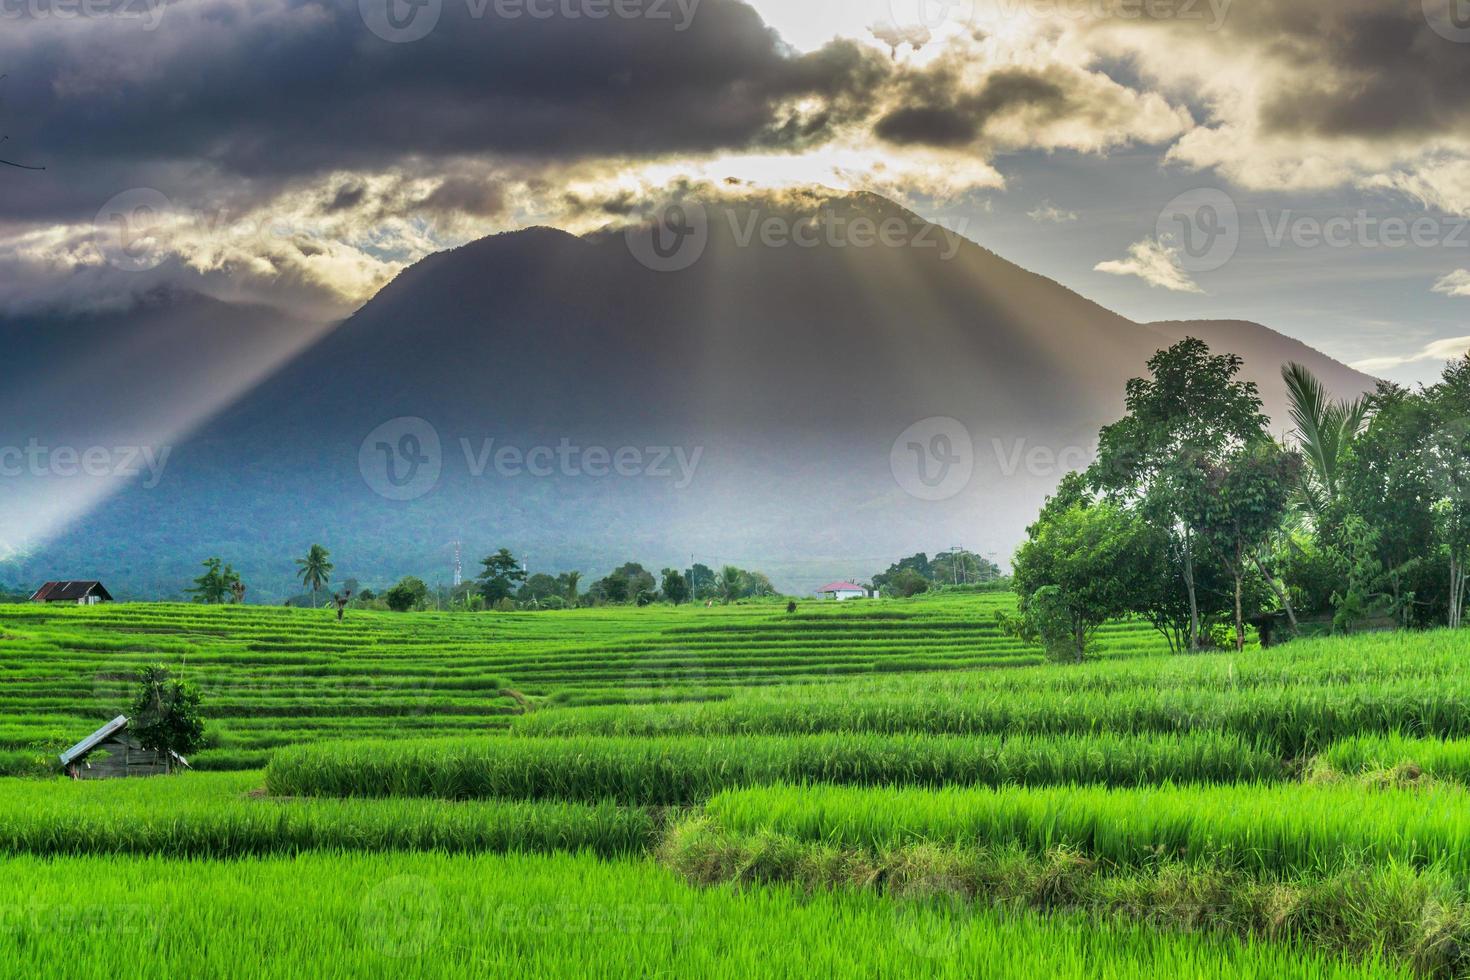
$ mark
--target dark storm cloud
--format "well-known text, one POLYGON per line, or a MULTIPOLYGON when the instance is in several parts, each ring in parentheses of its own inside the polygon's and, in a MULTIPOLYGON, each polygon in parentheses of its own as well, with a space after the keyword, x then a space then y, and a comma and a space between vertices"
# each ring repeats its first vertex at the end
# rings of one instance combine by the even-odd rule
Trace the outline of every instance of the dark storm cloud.
MULTIPOLYGON (((265 0, 247 5, 185 0, 168 7, 152 31, 138 18, 9 21, 0 37, 0 64, 11 75, 2 120, 14 146, 49 164, 51 177, 23 200, 0 196, 0 215, 40 218, 93 209, 117 188, 153 184, 146 177, 186 160, 193 171, 277 186, 292 178, 341 170, 361 170, 480 155, 534 162, 701 152, 756 146, 794 147, 824 140, 838 124, 866 111, 868 94, 890 71, 882 54, 851 42, 836 42, 805 56, 789 51, 750 8, 734 0, 703 0, 683 31, 674 20, 498 17, 495 6, 445 0, 437 28, 413 43, 388 43, 367 29, 355 0, 265 0)), ((351 207, 341 192, 333 205, 351 207)))
MULTIPOLYGON (((1458 135, 1470 135, 1470 47, 1448 40, 1431 30, 1419 2, 1410 9, 1365 9, 1351 5, 1324 9, 1315 31, 1305 24, 1293 39, 1317 65, 1328 70, 1322 83, 1275 92, 1262 107, 1262 121, 1271 130, 1357 137, 1423 137, 1454 130, 1458 135)), ((1296 26, 1296 16, 1287 21, 1296 26)))
POLYGON ((963 146, 974 141, 979 131, 978 120, 957 106, 905 106, 893 110, 878 121, 874 130, 880 138, 899 145, 917 144, 940 147, 963 146))
POLYGON ((343 185, 336 191, 333 197, 324 210, 328 213, 353 210, 362 202, 367 192, 367 186, 358 180, 343 185))
POLYGON ((875 133, 881 138, 900 145, 917 144, 939 147, 955 147, 973 142, 983 134, 986 123, 996 116, 1021 109, 1042 120, 1056 120, 1070 114, 1093 115, 1089 107, 1090 97, 1079 84, 1080 77, 1053 67, 1039 70, 1013 68, 994 71, 974 92, 963 93, 954 75, 943 68, 915 76, 908 82, 905 102, 889 112, 875 124, 875 133))
POLYGON ((503 185, 493 181, 466 177, 450 177, 421 201, 415 202, 415 210, 437 213, 455 213, 478 217, 496 217, 506 212, 506 203, 503 185))
MULTIPOLYGON (((1286 73, 1265 93, 1259 109, 1260 123, 1270 133, 1370 139, 1396 139, 1470 135, 1470 44, 1445 37, 1434 29, 1433 19, 1459 0, 1235 0, 1213 41, 1222 56, 1257 54, 1286 73)), ((1154 20, 1153 27, 1199 36, 1197 27, 1174 20, 1154 20)))

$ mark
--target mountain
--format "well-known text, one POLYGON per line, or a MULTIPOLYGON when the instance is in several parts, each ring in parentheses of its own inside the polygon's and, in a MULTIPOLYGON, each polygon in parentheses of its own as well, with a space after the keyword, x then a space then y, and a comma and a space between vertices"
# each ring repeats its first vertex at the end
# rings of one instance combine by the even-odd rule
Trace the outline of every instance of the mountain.
POLYGON ((81 540, 63 533, 108 498, 167 470, 180 441, 194 428, 252 388, 319 338, 328 325, 305 321, 264 306, 226 303, 193 293, 159 290, 141 297, 124 309, 72 315, 40 314, 0 317, 0 348, 5 382, 0 387, 0 417, 5 423, 0 442, 0 484, 6 488, 5 507, 0 509, 0 582, 69 577, 65 569, 83 565, 152 583, 160 557, 150 533, 131 535, 126 527, 81 540), (17 558, 39 542, 48 542, 28 560, 17 558))
MULTIPOLYGON (((545 227, 496 236, 427 258, 408 269, 365 306, 175 446, 166 476, 155 488, 129 487, 0 578, 110 577, 96 556, 127 552, 132 581, 107 583, 125 594, 177 589, 204 556, 218 554, 240 567, 261 599, 288 593, 292 558, 318 540, 335 553, 339 575, 381 585, 407 573, 447 579, 452 540, 474 556, 508 545, 538 569, 582 568, 596 574, 628 559, 651 566, 732 563, 761 568, 795 591, 841 575, 866 577, 902 554, 960 544, 1006 559, 1043 498, 1066 470, 1087 464, 1099 427, 1121 414, 1124 385, 1156 350, 1191 332, 1242 355, 1275 417, 1284 418, 1281 361, 1301 359, 1343 396, 1369 389, 1373 380, 1255 324, 1136 324, 876 196, 806 196, 685 207, 683 240, 646 227, 577 237, 545 227), (695 242, 694 253, 670 252, 670 241, 695 242)), ((73 390, 63 383, 37 403, 67 402, 73 390)))

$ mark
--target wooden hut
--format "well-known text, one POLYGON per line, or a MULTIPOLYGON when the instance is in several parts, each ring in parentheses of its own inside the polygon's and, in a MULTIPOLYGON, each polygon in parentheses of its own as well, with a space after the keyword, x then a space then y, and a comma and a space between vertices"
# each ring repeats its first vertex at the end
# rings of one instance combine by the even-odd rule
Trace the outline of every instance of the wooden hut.
POLYGON ((59 603, 82 605, 91 605, 113 601, 112 596, 99 581, 92 580, 48 581, 30 597, 32 602, 52 604, 59 603))
POLYGON ((96 779, 161 775, 173 772, 176 768, 189 768, 187 760, 176 752, 161 753, 143 748, 139 740, 128 733, 128 717, 120 715, 60 755, 61 762, 67 774, 75 779, 96 779))

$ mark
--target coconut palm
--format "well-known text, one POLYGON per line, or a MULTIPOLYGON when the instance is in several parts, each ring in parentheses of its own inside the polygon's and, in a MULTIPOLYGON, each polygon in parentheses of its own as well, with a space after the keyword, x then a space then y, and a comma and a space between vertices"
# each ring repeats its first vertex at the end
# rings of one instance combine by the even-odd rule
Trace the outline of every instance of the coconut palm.
POLYGON ((1304 365, 1293 362, 1283 367, 1282 373, 1291 403, 1290 414, 1295 427, 1295 437, 1306 464, 1299 487, 1300 504, 1313 520, 1319 520, 1339 494, 1342 465, 1347 451, 1354 439, 1362 432, 1370 413, 1370 402, 1365 396, 1351 401, 1333 401, 1322 384, 1304 365))
POLYGON ((298 576, 306 586, 310 587, 313 595, 313 608, 317 607, 317 594, 330 580, 330 575, 335 565, 329 561, 330 553, 319 544, 312 544, 306 557, 296 560, 299 569, 298 576))

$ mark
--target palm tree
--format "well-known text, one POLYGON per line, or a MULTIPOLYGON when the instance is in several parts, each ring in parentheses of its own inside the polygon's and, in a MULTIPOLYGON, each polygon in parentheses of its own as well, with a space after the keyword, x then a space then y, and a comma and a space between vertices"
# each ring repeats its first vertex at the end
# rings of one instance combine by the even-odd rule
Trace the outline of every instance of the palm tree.
POLYGON ((312 544, 306 557, 296 560, 299 569, 298 576, 306 586, 311 588, 313 596, 313 608, 317 607, 316 595, 329 581, 334 565, 329 561, 330 553, 319 544, 312 544))
POLYGON ((1336 500, 1340 490, 1341 468, 1347 450, 1366 425, 1371 409, 1369 399, 1364 396, 1352 401, 1332 401, 1320 381, 1303 365, 1293 362, 1283 367, 1282 373, 1291 402, 1291 415, 1299 448, 1307 463, 1299 488, 1301 504, 1314 521, 1318 521, 1336 500))
POLYGON ((745 576, 743 572, 735 566, 727 565, 722 569, 717 583, 720 594, 727 604, 740 598, 744 592, 745 576))
POLYGON ((578 594, 581 572, 575 570, 567 573, 566 578, 566 582, 565 601, 568 608, 572 608, 576 606, 578 598, 578 594))

